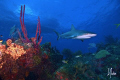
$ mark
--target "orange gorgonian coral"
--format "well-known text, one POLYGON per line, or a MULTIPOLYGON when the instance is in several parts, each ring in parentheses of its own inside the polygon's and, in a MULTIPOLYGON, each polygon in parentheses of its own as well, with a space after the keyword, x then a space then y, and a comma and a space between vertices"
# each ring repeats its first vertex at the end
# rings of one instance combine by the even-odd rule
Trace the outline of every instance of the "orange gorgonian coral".
POLYGON ((14 59, 16 60, 17 59, 22 55, 26 53, 26 52, 23 47, 23 46, 13 43, 11 43, 11 44, 7 49, 5 52, 6 54, 10 54, 13 58, 14 59))

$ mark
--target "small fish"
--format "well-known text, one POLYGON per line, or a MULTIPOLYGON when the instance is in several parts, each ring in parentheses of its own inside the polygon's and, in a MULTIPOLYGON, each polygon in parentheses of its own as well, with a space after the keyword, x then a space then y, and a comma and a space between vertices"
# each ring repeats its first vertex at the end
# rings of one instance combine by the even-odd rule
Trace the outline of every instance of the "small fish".
POLYGON ((62 60, 63 63, 68 64, 68 60, 62 60))
POLYGON ((89 47, 87 48, 96 48, 96 44, 94 43, 89 43, 89 47))
POLYGON ((75 58, 83 57, 81 56, 83 55, 79 55, 75 56, 75 58))
POLYGON ((92 54, 90 54, 94 56, 96 54, 94 53, 92 54))
POLYGON ((4 42, 2 41, 4 40, 0 40, 0 43, 4 42))
POLYGON ((115 27, 118 28, 120 25, 120 24, 114 24, 118 26, 115 27))

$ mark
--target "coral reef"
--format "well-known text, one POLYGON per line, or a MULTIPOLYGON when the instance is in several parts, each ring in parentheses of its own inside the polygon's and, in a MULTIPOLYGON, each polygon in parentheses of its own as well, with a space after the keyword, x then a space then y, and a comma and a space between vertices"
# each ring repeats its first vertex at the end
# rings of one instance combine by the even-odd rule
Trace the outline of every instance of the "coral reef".
POLYGON ((63 49, 62 53, 65 58, 69 60, 70 58, 71 60, 72 54, 73 52, 69 49, 63 49))
MULTIPOLYGON (((22 11, 22 7, 21 5, 20 20, 22 31, 24 35, 25 39, 23 39, 20 32, 18 32, 20 39, 14 40, 16 41, 12 41, 12 39, 8 39, 6 42, 6 44, 0 44, 0 75, 3 80, 25 80, 25 77, 29 76, 29 73, 34 72, 35 75, 37 73, 33 71, 38 67, 42 70, 43 67, 39 67, 44 63, 44 67, 46 64, 47 66, 49 62, 48 60, 45 64, 43 60, 43 59, 46 60, 49 58, 43 58, 43 57, 40 44, 42 40, 42 36, 38 41, 37 43, 37 40, 33 41, 29 41, 31 40, 27 37, 27 31, 24 25, 24 18, 25 8, 25 4, 23 8, 23 14, 22 11)), ((37 38, 37 34, 39 31, 39 35, 38 36, 39 38, 41 33, 40 20, 38 16, 38 23, 36 33, 35 39, 37 38)), ((44 71, 40 72, 42 74, 43 72, 44 71)))
POLYGON ((119 56, 120 50, 120 46, 118 42, 118 39, 115 39, 111 36, 106 37, 106 42, 108 43, 98 43, 97 45, 92 43, 92 47, 93 45, 97 50, 94 54, 88 53, 84 54, 80 51, 76 51, 74 54, 70 49, 63 49, 62 54, 60 54, 59 49, 58 51, 56 47, 52 47, 51 44, 51 42, 47 42, 41 45, 40 44, 42 40, 41 31, 40 19, 38 16, 38 22, 35 37, 28 38, 27 31, 24 22, 25 6, 25 4, 23 8, 21 5, 20 18, 20 22, 22 30, 23 36, 21 34, 18 29, 17 31, 19 35, 19 37, 18 39, 13 37, 8 39, 4 44, 0 43, 0 79, 5 80, 108 80, 110 79, 108 75, 107 77, 108 68, 113 68, 113 70, 117 75, 112 76, 112 79, 110 80, 119 80, 120 78, 120 54, 119 56), (69 62, 67 63, 62 63, 63 59, 67 60, 69 62))

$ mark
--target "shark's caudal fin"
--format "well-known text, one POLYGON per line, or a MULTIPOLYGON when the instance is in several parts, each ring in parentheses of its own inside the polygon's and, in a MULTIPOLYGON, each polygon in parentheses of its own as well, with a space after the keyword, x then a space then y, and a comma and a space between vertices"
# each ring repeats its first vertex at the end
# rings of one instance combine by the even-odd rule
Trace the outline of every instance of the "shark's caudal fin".
POLYGON ((58 36, 57 39, 58 41, 60 37, 60 34, 54 30, 54 31, 57 35, 58 36))

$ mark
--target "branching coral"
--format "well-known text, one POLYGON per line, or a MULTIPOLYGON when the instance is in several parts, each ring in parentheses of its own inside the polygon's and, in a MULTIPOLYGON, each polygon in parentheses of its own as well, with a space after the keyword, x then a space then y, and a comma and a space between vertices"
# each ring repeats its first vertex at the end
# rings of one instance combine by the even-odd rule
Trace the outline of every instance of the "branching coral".
MULTIPOLYGON (((24 7, 22 8, 22 6, 21 6, 21 11, 20 11, 20 24, 21 24, 21 28, 24 35, 24 36, 27 42, 30 42, 30 40, 28 39, 28 37, 27 37, 27 31, 25 25, 24 25, 25 4, 24 7), (23 9, 23 10, 22 10, 23 9), (23 19, 23 20, 22 20, 23 19)), ((23 40, 23 39, 22 40, 23 40)))
MULTIPOLYGON (((42 36, 40 40, 41 31, 40 18, 38 16, 38 22, 36 32, 35 38, 37 41, 37 34, 39 31, 38 40, 38 46, 41 42, 42 40, 42 36)), ((34 41, 34 43, 35 43, 35 42, 34 41)))
MULTIPOLYGON (((25 25, 24 25, 25 4, 24 7, 21 6, 21 11, 20 11, 20 24, 21 24, 21 28, 24 35, 25 39, 22 38, 21 36, 21 33, 18 31, 18 33, 20 38, 23 42, 31 42, 27 36, 27 31, 25 25)), ((31 38, 33 43, 36 44, 37 43, 38 45, 41 43, 42 40, 42 37, 40 38, 41 35, 41 25, 40 25, 40 18, 38 17, 38 24, 37 25, 36 33, 34 38, 31 38), (37 34, 38 34, 38 42, 37 42, 37 34), (39 34, 38 33, 39 33, 39 34)))

